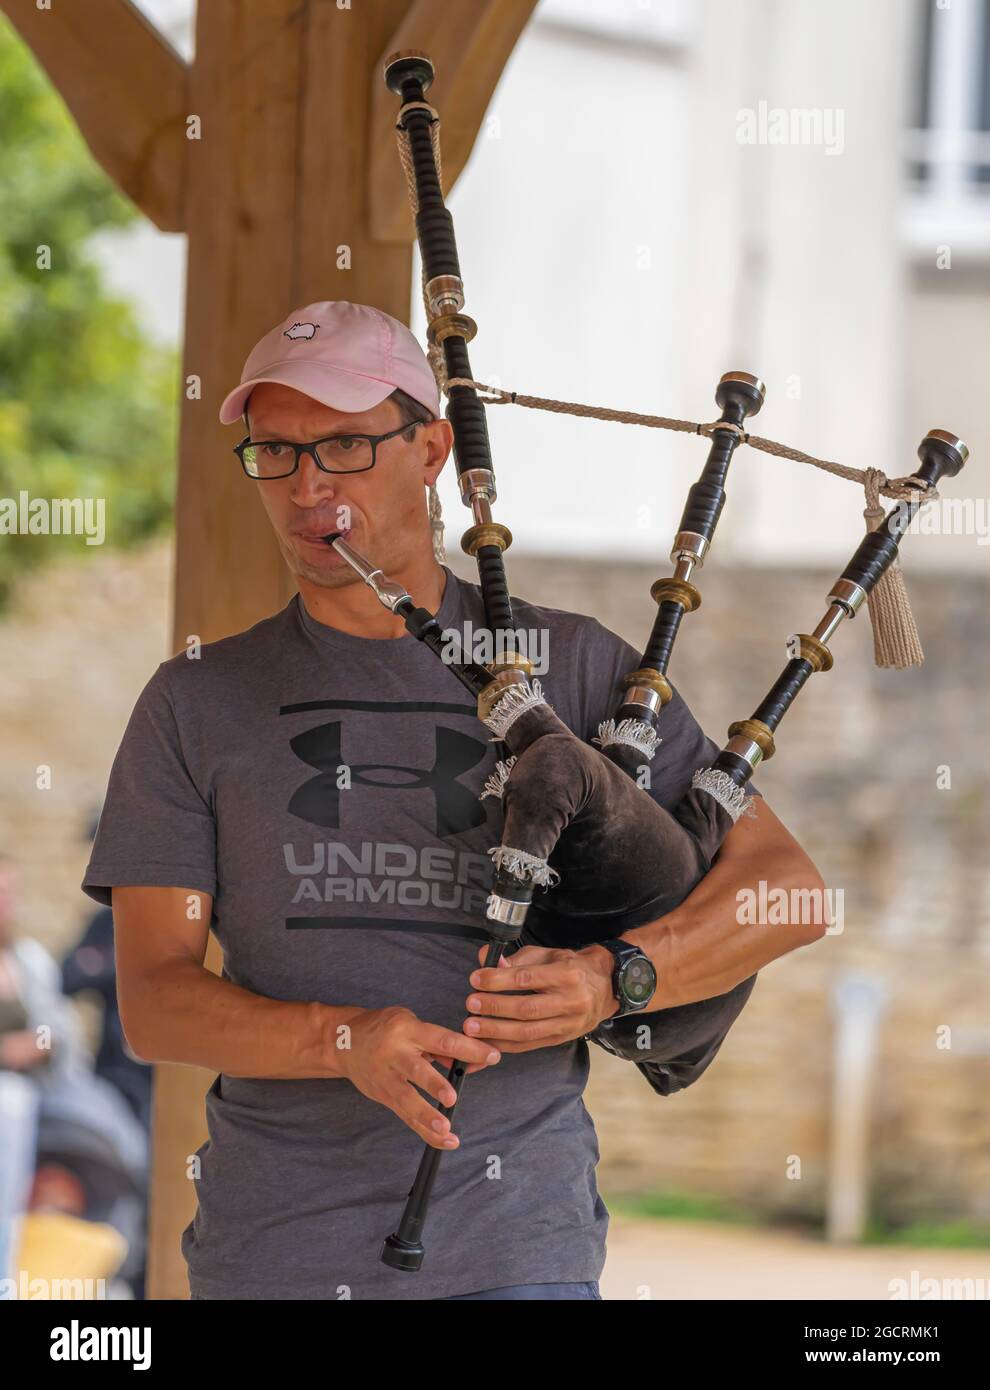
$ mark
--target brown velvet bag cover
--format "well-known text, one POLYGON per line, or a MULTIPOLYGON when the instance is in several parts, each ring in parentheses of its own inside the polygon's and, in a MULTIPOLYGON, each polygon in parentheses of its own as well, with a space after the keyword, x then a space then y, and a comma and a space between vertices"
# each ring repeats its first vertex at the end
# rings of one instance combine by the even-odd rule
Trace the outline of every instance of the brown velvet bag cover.
MULTIPOLYGON (((578 739, 546 704, 536 704, 517 716, 503 737, 515 760, 502 791, 504 818, 502 845, 546 860, 561 878, 551 889, 538 890, 528 914, 523 942, 575 949, 609 938, 666 914, 685 899, 708 870, 733 820, 724 807, 706 792, 690 788, 672 814, 658 805, 629 775, 596 748, 578 739)), ((667 1095, 692 1083, 712 1061, 727 1032, 752 992, 755 976, 714 999, 604 1022, 589 1038, 607 1050, 635 1063, 658 1093, 667 1095)))

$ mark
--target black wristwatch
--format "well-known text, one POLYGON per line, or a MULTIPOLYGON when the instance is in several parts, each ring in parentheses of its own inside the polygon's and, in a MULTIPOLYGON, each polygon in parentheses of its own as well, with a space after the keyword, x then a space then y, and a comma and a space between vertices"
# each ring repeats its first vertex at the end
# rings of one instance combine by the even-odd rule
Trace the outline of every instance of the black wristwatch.
POLYGON ((605 1022, 645 1009, 655 992, 658 980, 655 968, 647 955, 632 943, 618 939, 610 939, 597 943, 610 951, 614 958, 612 985, 614 995, 619 1004, 619 1010, 605 1022))

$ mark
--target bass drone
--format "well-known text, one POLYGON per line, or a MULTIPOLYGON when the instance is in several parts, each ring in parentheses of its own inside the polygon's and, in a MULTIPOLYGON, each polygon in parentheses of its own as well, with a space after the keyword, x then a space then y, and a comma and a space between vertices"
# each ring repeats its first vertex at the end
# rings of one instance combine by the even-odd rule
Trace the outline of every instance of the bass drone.
MULTIPOLYGON (((774 732, 809 676, 833 665, 828 643, 843 619, 852 618, 893 562, 910 521, 943 476, 956 476, 969 456, 966 444, 945 430, 931 430, 918 447, 921 468, 907 480, 914 488, 863 540, 828 594, 826 612, 812 633, 794 637, 786 666, 750 718, 731 724, 728 741, 710 768, 700 769, 672 813, 657 805, 634 778, 656 753, 658 720, 673 691, 665 675, 681 620, 701 602, 691 574, 703 564, 725 502, 725 479, 746 418, 760 410, 766 391, 758 377, 736 370, 720 378, 715 397, 721 410, 704 470, 690 491, 670 555, 675 573, 651 586, 658 612, 639 666, 624 677, 622 704, 590 746, 573 734, 544 699, 530 662, 519 652, 502 558, 512 534, 491 518, 496 489, 484 406, 473 387, 450 385, 448 406, 460 492, 475 522, 462 537, 463 550, 476 557, 487 624, 504 644, 495 662, 449 661, 450 647, 435 617, 336 532, 325 537, 412 634, 434 652, 477 700, 478 716, 509 752, 485 790, 501 798, 504 815, 501 843, 490 850, 496 870, 486 909, 487 967, 496 967, 505 950, 523 941, 572 950, 613 937, 673 910, 691 893, 711 865, 726 834, 753 801, 745 788, 756 767, 774 753, 774 732), (542 904, 532 903, 536 887, 547 890, 542 904)), ((477 327, 463 311, 464 294, 451 217, 442 199, 434 145, 435 110, 423 99, 435 73, 427 55, 406 51, 387 60, 384 81, 402 100, 397 123, 407 140, 408 168, 421 256, 430 345, 442 350, 448 380, 473 380, 466 347, 477 327)), ((719 1009, 731 1022, 753 986, 752 978, 719 999, 605 1020, 588 1038, 639 1067, 655 1089, 666 1095, 672 1082, 663 1064, 691 1048, 719 1009)), ((397 1230, 385 1240, 380 1258, 395 1270, 417 1271, 425 1258, 422 1233, 443 1150, 426 1146, 397 1230)), ((466 1068, 455 1060, 447 1077, 459 1096, 466 1068)), ((438 1112, 450 1117, 457 1103, 438 1112)))

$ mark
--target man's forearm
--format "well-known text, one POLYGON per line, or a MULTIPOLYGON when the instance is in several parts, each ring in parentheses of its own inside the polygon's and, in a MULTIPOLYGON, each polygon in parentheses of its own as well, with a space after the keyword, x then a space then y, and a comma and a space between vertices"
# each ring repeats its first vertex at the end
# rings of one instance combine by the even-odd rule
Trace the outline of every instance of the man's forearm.
POLYGON ((221 978, 194 961, 177 961, 161 967, 149 978, 142 997, 130 1000, 122 1020, 129 1044, 144 1061, 193 1064, 234 1077, 293 1079, 341 1077, 349 1039, 348 1021, 364 1011, 356 1006, 331 1007, 314 1002, 279 1001, 260 996, 221 978))
POLYGON ((740 908, 742 891, 749 890, 758 895, 761 879, 769 891, 784 890, 788 901, 803 903, 808 889, 824 908, 824 884, 813 863, 759 797, 755 799, 756 820, 743 817, 731 830, 713 867, 678 908, 655 921, 622 935, 649 955, 658 973, 658 987, 649 1007, 668 1008, 724 994, 776 958, 823 936, 827 923, 823 920, 801 920, 771 925, 747 922, 740 908))

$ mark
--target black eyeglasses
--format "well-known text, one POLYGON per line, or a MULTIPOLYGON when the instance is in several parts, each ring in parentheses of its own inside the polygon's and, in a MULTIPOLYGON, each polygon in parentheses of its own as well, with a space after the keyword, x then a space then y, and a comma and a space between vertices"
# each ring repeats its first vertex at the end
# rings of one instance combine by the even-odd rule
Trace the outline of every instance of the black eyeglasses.
POLYGON ((301 452, 309 454, 321 470, 330 473, 354 473, 368 470, 374 466, 379 444, 428 422, 425 418, 407 422, 391 432, 380 435, 354 434, 337 434, 306 443, 278 440, 252 441, 249 437, 234 447, 245 473, 254 480, 269 480, 289 476, 297 470, 301 452))

